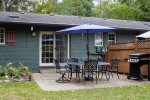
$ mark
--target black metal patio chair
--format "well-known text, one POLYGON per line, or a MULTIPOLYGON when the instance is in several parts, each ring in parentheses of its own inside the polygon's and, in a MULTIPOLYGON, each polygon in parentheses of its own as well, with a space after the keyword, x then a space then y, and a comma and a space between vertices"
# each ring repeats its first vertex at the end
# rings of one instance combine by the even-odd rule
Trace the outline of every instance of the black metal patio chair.
POLYGON ((97 84, 97 79, 98 71, 97 67, 98 61, 96 60, 87 60, 89 61, 85 61, 84 64, 83 70, 83 74, 85 81, 88 80, 92 80, 92 82, 94 78, 94 74, 96 78, 96 82, 97 84))
MULTIPOLYGON (((70 76, 70 80, 72 78, 72 74, 75 73, 76 75, 76 82, 78 79, 78 77, 80 81, 80 66, 74 65, 69 65, 68 63, 68 67, 69 66, 71 71, 70 76)), ((78 58, 70 58, 70 60, 69 58, 67 62, 70 63, 78 63, 78 58)))
POLYGON ((110 71, 113 78, 113 73, 114 71, 117 75, 117 76, 119 80, 118 68, 120 61, 120 59, 118 58, 113 58, 112 61, 111 66, 111 70, 110 71))
POLYGON ((62 76, 57 80, 56 81, 56 82, 61 83, 71 82, 69 81, 71 80, 68 80, 65 76, 67 72, 69 75, 70 71, 65 65, 65 67, 61 67, 58 60, 57 59, 53 59, 55 63, 56 67, 56 73, 60 73, 62 76))
POLYGON ((98 76, 99 78, 99 74, 102 73, 101 78, 102 79, 103 78, 103 74, 105 74, 106 79, 109 80, 110 78, 110 73, 111 69, 110 65, 103 65, 100 67, 99 67, 98 71, 99 70, 98 76))

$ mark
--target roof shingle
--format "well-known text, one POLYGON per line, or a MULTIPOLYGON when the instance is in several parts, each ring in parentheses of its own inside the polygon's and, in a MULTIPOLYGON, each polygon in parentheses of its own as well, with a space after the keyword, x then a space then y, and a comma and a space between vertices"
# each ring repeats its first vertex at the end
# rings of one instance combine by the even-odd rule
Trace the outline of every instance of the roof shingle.
POLYGON ((106 26, 117 28, 126 29, 144 30, 150 30, 150 22, 136 21, 121 20, 113 19, 106 19, 102 18, 88 17, 74 16, 58 15, 44 14, 28 13, 12 12, 0 12, 0 23, 16 23, 29 24, 46 25, 75 25, 88 24, 92 24, 106 26))

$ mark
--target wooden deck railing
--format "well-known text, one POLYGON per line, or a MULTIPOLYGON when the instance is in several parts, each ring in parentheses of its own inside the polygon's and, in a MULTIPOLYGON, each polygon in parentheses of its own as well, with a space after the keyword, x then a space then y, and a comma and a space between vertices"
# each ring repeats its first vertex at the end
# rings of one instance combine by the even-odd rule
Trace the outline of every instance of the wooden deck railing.
MULTIPOLYGON (((137 40, 135 41, 123 43, 109 44, 108 47, 106 55, 106 60, 109 62, 111 62, 111 59, 115 57, 117 57, 121 59, 121 61, 119 65, 119 72, 124 73, 129 73, 129 63, 125 60, 123 59, 128 58, 129 58, 129 55, 133 53, 150 53, 150 40, 137 40)), ((142 67, 142 74, 147 75, 147 67, 145 66, 146 67, 142 67)))

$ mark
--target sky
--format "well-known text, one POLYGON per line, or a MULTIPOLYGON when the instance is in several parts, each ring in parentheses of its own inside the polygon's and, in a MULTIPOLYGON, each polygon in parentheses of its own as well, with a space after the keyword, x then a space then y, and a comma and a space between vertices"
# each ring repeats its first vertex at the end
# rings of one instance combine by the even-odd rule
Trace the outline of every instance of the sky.
POLYGON ((98 4, 98 0, 93 0, 93 2, 96 6, 98 4))

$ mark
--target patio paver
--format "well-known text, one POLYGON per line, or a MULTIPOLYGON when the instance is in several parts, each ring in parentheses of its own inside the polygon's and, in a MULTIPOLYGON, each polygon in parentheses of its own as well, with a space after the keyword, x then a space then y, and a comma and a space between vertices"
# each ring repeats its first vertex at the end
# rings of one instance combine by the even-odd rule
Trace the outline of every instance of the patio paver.
POLYGON ((92 81, 86 81, 84 85, 84 81, 82 80, 78 83, 76 83, 75 78, 73 75, 74 79, 70 80, 72 81, 68 83, 57 83, 56 81, 60 76, 60 74, 52 73, 54 74, 46 74, 34 73, 33 76, 34 81, 39 85, 39 87, 43 89, 43 90, 50 91, 68 90, 75 90, 79 89, 92 88, 96 88, 111 87, 122 86, 133 85, 137 85, 150 83, 150 81, 147 81, 147 79, 145 79, 142 81, 141 82, 136 80, 128 80, 126 75, 123 74, 119 75, 120 79, 119 80, 115 74, 114 77, 115 78, 110 78, 110 79, 108 82, 105 78, 105 76, 101 79, 98 80, 98 84, 97 85, 95 79, 92 83, 92 81))

